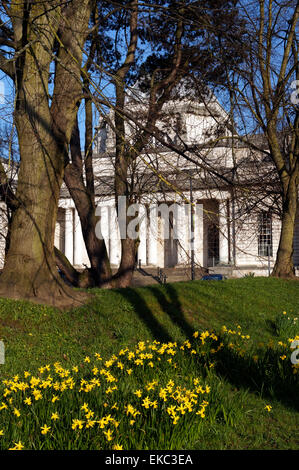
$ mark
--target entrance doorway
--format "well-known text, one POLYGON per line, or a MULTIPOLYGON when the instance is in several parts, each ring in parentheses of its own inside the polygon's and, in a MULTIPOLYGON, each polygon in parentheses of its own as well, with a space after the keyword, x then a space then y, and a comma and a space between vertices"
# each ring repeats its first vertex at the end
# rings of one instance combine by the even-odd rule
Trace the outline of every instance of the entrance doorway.
POLYGON ((175 267, 178 263, 178 241, 175 237, 175 229, 174 225, 175 223, 173 213, 171 210, 167 213, 162 216, 158 213, 158 264, 162 267, 175 267), (168 226, 168 230, 165 226, 167 222, 168 226))
POLYGON ((208 266, 214 266, 219 263, 219 229, 217 225, 213 223, 209 223, 207 227, 208 247, 208 266))
POLYGON ((203 204, 203 259, 204 267, 211 267, 217 265, 219 262, 219 202, 215 199, 206 200, 198 201, 203 204))

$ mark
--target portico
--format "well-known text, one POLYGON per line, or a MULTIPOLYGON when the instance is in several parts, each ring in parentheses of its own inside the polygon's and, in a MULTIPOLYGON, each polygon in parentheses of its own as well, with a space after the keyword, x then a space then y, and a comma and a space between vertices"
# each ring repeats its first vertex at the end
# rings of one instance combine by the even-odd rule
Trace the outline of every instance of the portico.
MULTIPOLYGON (((185 201, 180 203, 172 201, 164 202, 154 202, 150 204, 146 203, 139 205, 139 224, 137 224, 139 241, 137 260, 142 266, 157 267, 163 268, 189 265, 191 258, 192 241, 191 224, 191 205, 185 201)), ((213 266, 217 264, 228 264, 230 259, 230 250, 228 208, 228 199, 218 200, 214 199, 210 200, 199 198, 195 203, 193 212, 194 240, 194 261, 197 266, 206 267, 213 266), (213 230, 214 237, 211 242, 211 235, 213 230)), ((58 213, 55 236, 55 244, 75 267, 82 268, 89 263, 82 233, 80 220, 72 199, 66 199, 61 202, 58 213)), ((105 241, 110 261, 112 266, 118 267, 121 259, 121 243, 114 199, 106 199, 98 202, 98 208, 100 232, 105 241)), ((170 194, 169 199, 174 195, 170 194)))

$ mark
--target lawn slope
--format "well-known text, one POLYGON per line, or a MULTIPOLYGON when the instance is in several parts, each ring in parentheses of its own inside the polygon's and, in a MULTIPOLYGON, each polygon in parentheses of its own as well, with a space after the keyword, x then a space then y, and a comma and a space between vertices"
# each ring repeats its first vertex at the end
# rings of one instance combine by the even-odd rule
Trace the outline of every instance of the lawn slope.
MULTIPOLYGON (((220 353, 214 359, 212 342, 209 351, 194 350, 195 356, 180 362, 180 369, 171 369, 169 378, 180 378, 183 383, 190 373, 193 378, 200 374, 211 386, 208 417, 198 432, 187 433, 185 437, 177 435, 178 448, 195 449, 295 449, 299 447, 298 436, 299 413, 298 374, 294 373, 290 359, 290 340, 297 336, 297 318, 299 314, 299 284, 297 280, 286 280, 271 278, 244 278, 221 281, 194 281, 127 289, 107 290, 93 289, 94 299, 89 305, 66 312, 43 306, 3 299, 0 300, 0 339, 5 343, 5 364, 0 366, 1 380, 29 371, 38 373, 39 367, 58 362, 69 371, 73 366, 84 365, 84 358, 98 354, 107 358, 118 354, 122 348, 134 348, 139 341, 174 344, 178 352, 185 349, 188 353, 189 341, 201 338, 201 347, 206 347, 204 332, 214 332, 209 340, 216 334, 220 353)), ((169 346, 168 354, 175 353, 169 346)), ((152 445, 144 441, 142 445, 152 445)), ((128 385, 126 394, 132 385, 128 385)))

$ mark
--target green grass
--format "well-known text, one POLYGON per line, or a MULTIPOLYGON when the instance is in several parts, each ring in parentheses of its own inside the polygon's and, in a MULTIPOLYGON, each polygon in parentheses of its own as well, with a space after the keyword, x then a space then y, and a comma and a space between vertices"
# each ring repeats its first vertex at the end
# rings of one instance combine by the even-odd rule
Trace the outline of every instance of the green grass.
MULTIPOLYGON (((178 353, 177 358, 178 366, 175 370, 166 361, 159 371, 162 380, 173 378, 186 385, 192 378, 200 376, 211 388, 207 416, 198 427, 185 420, 175 433, 164 420, 160 426, 166 426, 164 433, 157 435, 158 419, 153 410, 144 417, 143 427, 149 426, 142 441, 139 433, 137 438, 132 430, 130 439, 124 439, 125 443, 131 442, 131 448, 167 448, 167 443, 171 442, 174 449, 298 449, 299 399, 298 374, 293 374, 288 339, 296 335, 296 317, 299 317, 299 281, 249 277, 219 282, 196 281, 128 289, 106 290, 92 289, 95 296, 89 305, 67 312, 28 303, 2 299, 0 303, 0 339, 5 343, 5 364, 0 366, 1 379, 7 379, 28 370, 39 375, 38 368, 46 364, 61 363, 63 367, 69 370, 75 365, 79 366, 81 377, 92 372, 85 370, 84 358, 98 353, 107 360, 113 354, 118 355, 121 348, 134 348, 139 341, 177 342, 178 353), (218 345, 223 340, 224 345, 215 356, 211 350, 214 344, 210 344, 204 355, 198 349, 198 355, 193 357, 179 353, 179 346, 192 337, 194 331, 214 331, 218 336, 218 345), (223 325, 237 333, 227 335, 222 331, 223 325), (242 341, 238 331, 251 337, 242 341), (270 413, 264 409, 269 403, 272 407, 270 413), (287 346, 279 346, 279 341, 287 346)), ((120 383, 125 382, 115 394, 118 400, 129 400, 138 383, 155 379, 158 370, 142 372, 137 381, 132 377, 119 376, 120 383)), ((104 442, 82 440, 78 437, 76 446, 102 447, 104 442)), ((38 448, 51 448, 52 443, 40 435, 35 444, 38 448)), ((19 439, 13 419, 8 425, 10 440, 19 439)), ((80 394, 73 393, 66 403, 78 401, 80 394)), ((120 429, 124 436, 126 427, 119 413, 120 429)), ((91 401, 95 407, 100 406, 96 395, 91 401)), ((40 404, 39 416, 47 418, 40 404)), ((58 447, 67 445, 63 440, 62 434, 58 447)), ((7 418, 0 425, 0 429, 4 428, 7 418)))

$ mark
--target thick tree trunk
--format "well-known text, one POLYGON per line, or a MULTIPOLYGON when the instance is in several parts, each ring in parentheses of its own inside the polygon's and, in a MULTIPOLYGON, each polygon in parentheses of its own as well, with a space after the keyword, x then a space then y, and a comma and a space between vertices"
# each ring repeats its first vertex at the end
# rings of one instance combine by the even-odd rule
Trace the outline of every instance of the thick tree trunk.
POLYGON ((56 247, 54 245, 54 249, 56 265, 59 270, 66 280, 71 285, 77 287, 79 287, 79 274, 80 274, 73 266, 69 261, 67 257, 56 247))
POLYGON ((59 269, 64 276, 67 282, 71 285, 75 287, 85 288, 89 288, 94 286, 91 272, 89 268, 87 268, 81 272, 75 269, 66 256, 58 249, 54 247, 55 256, 56 260, 56 264, 59 269))
POLYGON ((287 278, 294 277, 295 274, 293 260, 293 245, 295 221, 297 208, 297 193, 298 189, 295 177, 291 177, 285 194, 283 198, 283 212, 281 229, 280 240, 276 260, 272 274, 275 277, 283 277, 287 278))
POLYGON ((136 259, 137 247, 138 245, 135 239, 126 238, 121 240, 121 249, 122 251, 121 262, 117 272, 114 277, 115 281, 117 287, 121 288, 125 288, 130 286, 132 281, 136 259))
POLYGON ((64 178, 69 191, 73 199, 80 218, 83 236, 87 253, 89 258, 90 264, 89 272, 90 274, 88 278, 89 282, 89 287, 112 287, 112 276, 110 264, 106 248, 105 241, 97 238, 96 233, 96 226, 98 219, 95 214, 95 205, 92 198, 88 193, 87 189, 84 184, 83 179, 78 170, 72 163, 65 170, 65 174, 64 178))
POLYGON ((59 194, 63 175, 64 157, 62 145, 56 142, 51 130, 51 122, 48 106, 35 81, 27 85, 27 90, 20 90, 16 116, 16 121, 21 159, 16 196, 18 205, 13 217, 11 226, 9 247, 6 257, 3 272, 0 278, 0 295, 5 297, 27 299, 40 303, 44 303, 64 307, 78 304, 78 294, 72 291, 63 281, 58 274, 55 261, 54 250, 54 236, 59 194))
POLYGON ((11 2, 12 18, 16 48, 15 64, 16 100, 15 118, 20 154, 20 165, 16 195, 17 205, 12 221, 9 247, 0 281, 0 296, 25 299, 61 307, 69 307, 81 304, 88 299, 87 295, 75 291, 65 284, 58 274, 55 260, 54 245, 54 237, 59 195, 64 173, 64 166, 68 158, 68 146, 77 113, 77 107, 82 89, 80 84, 82 53, 87 33, 92 4, 89 0, 74 0, 68 5, 63 5, 59 2, 11 2), (58 47, 53 95, 50 105, 48 88, 53 52, 58 47))
MULTIPOLYGON (((61 153, 61 146, 56 143, 48 126, 45 114, 43 116, 45 120, 41 122, 42 115, 36 119, 36 108, 24 108, 19 110, 16 119, 21 159, 16 196, 18 205, 12 220, 9 249, 5 261, 4 269, 0 279, 0 295, 16 299, 20 298, 61 307, 68 307, 82 303, 86 300, 86 296, 80 296, 63 282, 59 275, 56 267, 54 251, 54 237, 59 195, 63 175, 64 157, 61 153)), ((24 107, 25 99, 20 105, 24 107)))
POLYGON ((18 178, 18 185, 16 197, 20 204, 15 213, 12 222, 10 244, 6 258, 3 272, 0 278, 0 295, 5 297, 26 299, 41 303, 51 304, 60 307, 69 307, 86 301, 86 296, 80 296, 66 285, 58 274, 55 261, 54 250, 54 232, 57 212, 59 192, 62 178, 62 169, 57 168, 57 153, 48 146, 47 157, 35 148, 34 158, 32 158, 32 145, 28 146, 24 142, 28 137, 19 137, 22 162, 18 178))

